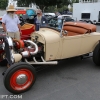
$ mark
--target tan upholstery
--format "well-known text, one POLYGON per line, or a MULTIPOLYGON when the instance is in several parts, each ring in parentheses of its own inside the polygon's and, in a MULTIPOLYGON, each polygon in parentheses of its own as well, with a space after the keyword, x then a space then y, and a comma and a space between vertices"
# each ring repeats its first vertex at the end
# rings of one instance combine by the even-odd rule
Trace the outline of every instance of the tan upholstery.
POLYGON ((87 33, 88 31, 88 30, 83 28, 72 26, 64 26, 63 29, 64 30, 73 32, 81 34, 87 33))
POLYGON ((86 23, 80 22, 65 22, 64 25, 64 30, 70 31, 78 33, 83 34, 86 32, 91 33, 92 32, 96 32, 96 25, 86 23))
POLYGON ((63 30, 65 30, 69 33, 66 35, 62 34, 65 36, 71 36, 83 34, 94 32, 96 32, 96 25, 86 23, 80 22, 65 22, 64 25, 63 30))

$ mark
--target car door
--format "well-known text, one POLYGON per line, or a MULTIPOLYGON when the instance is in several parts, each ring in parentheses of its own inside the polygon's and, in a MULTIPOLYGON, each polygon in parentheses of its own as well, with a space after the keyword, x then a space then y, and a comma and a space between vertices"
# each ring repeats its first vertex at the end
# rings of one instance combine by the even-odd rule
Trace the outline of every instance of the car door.
POLYGON ((82 43, 80 48, 80 52, 81 54, 85 54, 93 51, 95 47, 95 45, 99 42, 100 38, 100 33, 94 32, 90 33, 89 33, 82 35, 82 43))
POLYGON ((80 48, 82 41, 81 43, 82 39, 82 35, 80 34, 81 35, 69 36, 64 36, 62 42, 62 54, 61 58, 63 59, 64 58, 74 57, 75 56, 80 55, 80 48))

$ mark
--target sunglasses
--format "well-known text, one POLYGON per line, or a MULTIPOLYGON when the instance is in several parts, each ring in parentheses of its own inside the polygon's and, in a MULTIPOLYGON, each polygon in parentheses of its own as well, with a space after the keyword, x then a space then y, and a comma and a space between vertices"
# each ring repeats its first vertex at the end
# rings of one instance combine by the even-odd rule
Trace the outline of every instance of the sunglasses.
POLYGON ((41 13, 36 13, 39 14, 41 13))

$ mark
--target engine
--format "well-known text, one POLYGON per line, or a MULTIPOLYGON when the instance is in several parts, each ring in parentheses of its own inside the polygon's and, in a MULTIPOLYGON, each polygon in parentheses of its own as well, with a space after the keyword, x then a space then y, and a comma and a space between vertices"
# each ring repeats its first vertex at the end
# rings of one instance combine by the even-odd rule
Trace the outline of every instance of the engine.
POLYGON ((18 62, 22 60, 22 59, 26 59, 27 57, 27 59, 35 57, 35 58, 40 57, 42 56, 43 58, 44 52, 44 45, 41 43, 36 41, 34 42, 30 40, 20 40, 12 39, 11 37, 5 36, 1 36, 0 39, 0 62, 5 59, 6 59, 9 64, 10 65, 16 62, 18 62))
POLYGON ((44 49, 44 44, 40 42, 37 41, 37 37, 36 36, 35 40, 31 41, 32 40, 20 40, 12 39, 11 37, 5 36, 4 37, 0 37, 1 42, 0 43, 0 54, 1 52, 0 56, 0 60, 1 64, 4 58, 6 60, 6 64, 9 68, 10 66, 11 65, 16 62, 23 61, 23 60, 27 63, 37 65, 47 65, 45 64, 49 65, 53 64, 57 64, 57 61, 45 61, 44 56, 45 55, 44 52, 45 54, 44 49))
POLYGON ((13 42, 14 40, 14 45, 15 51, 21 54, 22 56, 22 58, 28 58, 32 56, 36 56, 35 57, 39 55, 42 55, 43 53, 43 44, 41 43, 34 43, 33 41, 29 40, 18 40, 14 39, 13 42))

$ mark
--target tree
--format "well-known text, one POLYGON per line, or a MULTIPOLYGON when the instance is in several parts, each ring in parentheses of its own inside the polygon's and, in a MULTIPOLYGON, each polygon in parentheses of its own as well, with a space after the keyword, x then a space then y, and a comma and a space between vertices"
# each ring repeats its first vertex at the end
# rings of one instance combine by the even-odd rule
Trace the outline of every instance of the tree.
POLYGON ((38 5, 43 11, 44 6, 45 8, 51 6, 56 6, 56 4, 58 8, 62 6, 63 5, 68 5, 70 2, 70 0, 17 0, 18 2, 18 6, 23 6, 21 7, 25 6, 27 7, 30 6, 28 5, 32 3, 36 3, 36 5, 38 5))
POLYGON ((8 0, 0 0, 0 9, 6 9, 6 8, 8 4, 8 0))

